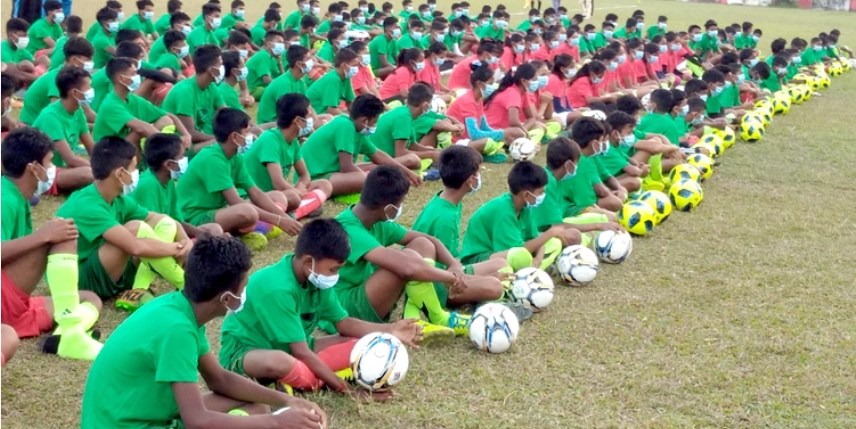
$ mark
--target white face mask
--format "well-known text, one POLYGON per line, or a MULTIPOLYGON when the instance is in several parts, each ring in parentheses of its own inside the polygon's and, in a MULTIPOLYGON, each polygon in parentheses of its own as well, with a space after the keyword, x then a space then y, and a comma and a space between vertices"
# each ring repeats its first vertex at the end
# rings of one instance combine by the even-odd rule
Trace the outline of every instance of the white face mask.
POLYGON ((304 74, 308 74, 310 72, 314 65, 314 61, 310 59, 304 62, 304 65, 301 70, 304 74))
POLYGON ((240 304, 239 304, 238 308, 234 309, 231 308, 226 305, 224 300, 221 298, 221 303, 222 301, 224 306, 227 310, 227 316, 237 313, 243 310, 246 302, 246 287, 240 296, 238 296, 230 292, 224 293, 221 297, 226 295, 227 294, 235 298, 240 300, 240 304))
MULTIPOLYGON (((57 24, 61 24, 63 21, 64 23, 65 16, 66 15, 62 12, 56 12, 53 14, 54 20, 54 22, 57 24)), ((121 18, 122 17, 118 18, 121 19, 121 18)))
POLYGON ((370 54, 365 54, 361 55, 361 63, 365 66, 369 66, 370 64, 371 59, 370 54))
POLYGON ((189 162, 187 157, 184 157, 174 162, 178 164, 178 171, 170 170, 170 175, 172 180, 178 180, 186 171, 189 162))
POLYGON ((328 289, 334 287, 338 283, 339 279, 339 274, 327 275, 320 274, 315 271, 315 260, 313 257, 312 262, 312 267, 310 270, 310 274, 308 278, 309 281, 320 290, 328 289))
POLYGON ((241 72, 236 76, 237 81, 241 82, 246 80, 248 76, 248 68, 245 66, 241 68, 241 72))
POLYGON ((248 134, 245 136, 241 136, 244 140, 244 145, 239 146, 238 149, 238 154, 242 154, 247 152, 252 146, 254 142, 255 136, 254 134, 248 134))
POLYGON ((397 207, 391 204, 389 204, 385 207, 384 211, 386 214, 386 209, 389 207, 395 208, 396 212, 395 217, 389 218, 387 214, 387 222, 396 222, 400 217, 402 213, 403 209, 403 202, 401 205, 397 207))
POLYGON ((214 17, 216 18, 212 18, 211 23, 211 28, 215 30, 219 28, 222 22, 222 19, 218 17, 214 17))
POLYGON ((45 169, 46 173, 46 179, 44 180, 38 178, 37 188, 34 196, 39 196, 45 193, 52 187, 56 177, 56 172, 57 170, 55 165, 51 165, 51 167, 45 169))
POLYGON ((249 51, 244 49, 239 49, 238 51, 240 56, 242 59, 246 59, 248 56, 249 51))
POLYGON ((222 64, 221 66, 219 66, 217 75, 214 76, 214 81, 217 85, 218 84, 224 79, 225 73, 225 68, 222 64))
POLYGON ((349 79, 353 77, 358 73, 359 69, 357 66, 350 66, 348 70, 346 72, 345 77, 349 79))
POLYGON ((117 33, 119 30, 119 24, 117 21, 113 21, 108 23, 107 28, 110 33, 117 33))
POLYGON ((15 46, 19 49, 24 49, 28 46, 30 41, 29 37, 19 37, 17 43, 16 41, 15 46))
POLYGON ((126 85, 126 87, 131 93, 139 88, 141 83, 141 79, 140 75, 136 74, 130 77, 131 81, 130 83, 126 85))
POLYGON ((533 203, 526 201, 526 207, 532 209, 539 207, 544 201, 546 197, 546 193, 542 193, 542 194, 536 196, 532 193, 530 192, 526 192, 529 194, 535 197, 535 202, 533 203))
POLYGON ((277 57, 282 55, 285 51, 285 44, 283 43, 277 42, 275 43, 274 43, 271 49, 272 54, 277 57))
POLYGON ((127 196, 134 192, 136 188, 139 181, 139 170, 135 170, 130 173, 131 179, 131 184, 126 184, 122 183, 123 185, 123 195, 127 196))
POLYGON ((187 57, 189 54, 189 46, 187 45, 185 45, 180 48, 178 55, 182 59, 187 57))
POLYGON ((145 11, 143 14, 143 16, 144 20, 151 21, 154 17, 154 12, 152 11, 145 11))
POLYGON ((181 30, 185 35, 185 36, 190 34, 192 31, 192 27, 188 25, 183 25, 181 30))
POLYGON ((310 117, 305 119, 306 125, 300 129, 299 133, 299 137, 303 137, 310 134, 314 129, 314 121, 312 117, 310 117))
POLYGON ((475 186, 471 186, 471 188, 470 193, 474 193, 478 191, 482 186, 482 179, 480 173, 477 177, 477 181, 475 186))

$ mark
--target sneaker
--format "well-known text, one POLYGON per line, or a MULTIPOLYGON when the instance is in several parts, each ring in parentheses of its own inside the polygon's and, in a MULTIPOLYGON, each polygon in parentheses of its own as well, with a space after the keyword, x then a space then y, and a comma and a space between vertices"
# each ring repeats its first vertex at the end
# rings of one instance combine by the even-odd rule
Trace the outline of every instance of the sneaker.
POLYGON ((423 173, 423 180, 430 181, 435 181, 440 180, 440 174, 439 169, 435 168, 430 168, 423 173))
POLYGON ((349 383, 353 383, 355 380, 353 370, 349 367, 338 371, 335 371, 335 374, 341 379, 349 383))
POLYGON ((267 238, 262 234, 258 232, 252 231, 240 237, 242 241, 250 250, 254 251, 258 251, 263 249, 267 246, 268 242, 267 238))
POLYGON ((533 314, 533 310, 522 303, 518 302, 502 302, 500 303, 508 308, 516 315, 518 319, 521 323, 528 320, 532 318, 533 314))
POLYGON ((275 239, 283 234, 283 231, 277 226, 273 225, 268 232, 264 234, 266 239, 269 240, 275 239))
POLYGON ((294 396, 294 391, 293 387, 287 384, 276 381, 273 385, 273 390, 275 390, 279 392, 285 393, 290 396, 294 396))
POLYGON ((492 155, 485 155, 483 158, 485 162, 495 164, 503 164, 507 162, 508 156, 500 152, 498 152, 492 155))
POLYGON ((453 330, 456 336, 464 336, 468 335, 471 316, 469 315, 456 312, 450 312, 449 315, 448 327, 453 330))
POLYGON ((154 295, 151 290, 147 288, 148 289, 133 289, 124 291, 117 299, 115 303, 115 308, 128 312, 134 312, 146 303, 154 299, 154 295))
POLYGON ((419 320, 415 323, 422 327, 422 332, 423 338, 422 340, 423 344, 427 344, 438 341, 453 339, 455 336, 455 332, 453 329, 446 327, 432 324, 423 320, 419 320))

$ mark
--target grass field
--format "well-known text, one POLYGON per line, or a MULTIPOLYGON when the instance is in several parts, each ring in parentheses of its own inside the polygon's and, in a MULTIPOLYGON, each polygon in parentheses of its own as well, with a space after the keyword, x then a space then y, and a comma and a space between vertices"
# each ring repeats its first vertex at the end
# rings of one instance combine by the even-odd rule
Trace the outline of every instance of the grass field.
MULTIPOLYGON (((694 214, 676 213, 649 237, 635 240, 634 255, 623 265, 606 267, 591 287, 575 289, 560 287, 552 307, 522 327, 520 339, 508 354, 491 356, 474 351, 464 339, 447 346, 411 351, 411 368, 393 403, 361 405, 333 394, 308 395, 324 407, 336 428, 509 428, 602 427, 663 428, 708 427, 839 428, 856 427, 856 337, 853 332, 856 297, 853 288, 856 232, 852 201, 856 198, 853 105, 856 94, 856 72, 835 80, 831 89, 773 122, 764 141, 755 145, 740 143, 722 158, 713 178, 704 184, 705 202, 694 214)), ((4 428, 68 428, 77 426, 88 364, 41 355, 32 341, 25 341, 2 375, 2 421, 4 428)), ((775 37, 809 36, 836 27, 846 32, 841 44, 856 44, 852 31, 855 14, 787 9, 763 9, 645 0, 649 24, 658 14, 668 14, 672 29, 714 18, 723 24, 750 19, 765 30, 764 47, 775 37)), ((504 191, 508 166, 486 165, 482 190, 465 201, 465 218, 486 201, 504 191)), ((412 191, 404 207, 403 222, 409 225, 440 184, 430 183, 412 191)), ((269 264, 291 249, 292 239, 278 239, 255 258, 256 268, 269 264)), ((624 17, 639 6, 635 1, 598 1, 598 19, 611 10, 624 17)), ((34 211, 38 225, 52 214, 61 201, 46 198, 34 211)), ((106 336, 125 316, 108 308, 99 325, 106 336)), ((101 1, 75 0, 75 10, 94 14, 101 1)), ((254 21, 268 1, 249 1, 248 14, 254 21)), ((214 351, 218 350, 219 320, 207 329, 214 351)), ((332 216, 343 207, 328 203, 326 213, 332 216)), ((194 13, 199 2, 187 0, 186 9, 194 13)), ((126 16, 133 12, 132 2, 126 2, 126 16)))

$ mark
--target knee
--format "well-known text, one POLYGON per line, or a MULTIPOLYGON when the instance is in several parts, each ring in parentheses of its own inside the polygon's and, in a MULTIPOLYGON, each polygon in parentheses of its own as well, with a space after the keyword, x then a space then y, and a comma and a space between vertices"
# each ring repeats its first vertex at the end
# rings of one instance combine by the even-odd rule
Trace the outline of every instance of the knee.
POLYGON ((132 221, 130 221, 124 224, 124 227, 136 237, 138 234, 141 227, 144 222, 136 220, 132 221))
POLYGON ((269 405, 258 403, 250 403, 240 407, 244 411, 251 415, 259 415, 271 413, 271 409, 269 405))
POLYGON ((296 359, 292 356, 279 350, 275 355, 261 363, 261 372, 263 373, 258 375, 262 377, 269 377, 279 379, 285 377, 291 370, 296 362, 296 359))
POLYGON ((259 220, 259 216, 257 210, 249 203, 241 203, 234 206, 233 205, 236 217, 236 218, 240 224, 244 225, 253 224, 259 220))
POLYGON ((90 291, 79 291, 80 299, 83 301, 88 302, 95 306, 99 312, 102 310, 103 306, 102 300, 94 293, 90 291))
POLYGON ((504 293, 504 287, 499 279, 492 277, 487 281, 487 290, 485 295, 486 301, 495 300, 501 299, 504 293))
POLYGON ((622 206, 622 202, 614 195, 609 196, 604 198, 601 202, 601 207, 614 212, 620 210, 622 206))
POLYGON ((419 157, 415 154, 410 153, 406 155, 401 158, 402 164, 407 168, 413 170, 417 170, 421 168, 421 161, 419 157))
POLYGON ((218 224, 214 223, 210 223, 199 226, 199 229, 205 233, 212 236, 222 236, 224 233, 223 227, 218 224))
POLYGON ((428 239, 424 237, 417 237, 410 242, 406 247, 416 252, 423 257, 434 258, 436 255, 436 249, 433 243, 428 239))
POLYGON ((311 187, 315 189, 321 190, 324 194, 328 196, 332 194, 332 190, 333 188, 332 183, 328 180, 324 179, 320 179, 312 182, 311 187))
POLYGON ((301 199, 300 195, 294 190, 288 190, 280 192, 287 203, 287 208, 292 210, 297 208, 300 205, 301 199))

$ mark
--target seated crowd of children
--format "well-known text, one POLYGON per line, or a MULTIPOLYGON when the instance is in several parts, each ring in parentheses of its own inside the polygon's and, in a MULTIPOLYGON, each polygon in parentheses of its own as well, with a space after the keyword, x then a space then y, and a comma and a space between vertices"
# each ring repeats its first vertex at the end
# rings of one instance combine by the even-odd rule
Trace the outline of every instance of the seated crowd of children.
MULTIPOLYGON (((597 26, 561 7, 532 11, 514 30, 503 5, 471 15, 468 2, 454 3, 448 15, 431 0, 417 6, 406 0, 396 15, 391 4, 332 2, 323 14, 317 0, 298 0, 291 12, 275 2, 253 23, 242 0, 206 3, 193 19, 179 0, 167 1, 168 13, 155 19, 153 0, 140 0, 126 19, 120 1, 108 0, 85 33, 81 16, 65 15, 60 1, 44 0, 44 17, 33 22, 10 18, 2 45, 2 349, 4 362, 13 356, 18 339, 45 335, 43 350, 65 358, 93 361, 82 401, 82 427, 215 427, 279 427, 287 421, 314 428, 327 425, 320 407, 282 392, 327 388, 352 395, 368 395, 347 383, 350 352, 359 336, 386 331, 409 345, 467 334, 471 304, 502 301, 525 320, 532 313, 507 298, 508 274, 528 266, 548 268, 568 244, 588 244, 596 231, 620 229, 615 214, 634 191, 664 188, 665 173, 685 160, 685 151, 707 127, 722 128, 736 124, 757 99, 798 78, 802 67, 830 62, 851 51, 838 45, 838 29, 809 38, 775 39, 762 54, 762 31, 748 22, 723 26, 712 20, 683 31, 669 31, 666 15, 648 25, 641 9, 621 23, 613 13, 597 26), (506 178, 484 176, 483 163, 507 163, 506 147, 521 137, 545 145, 546 165, 515 162, 506 178), (259 250, 282 233, 297 237, 294 251, 251 274, 250 249, 259 250), (399 222, 410 190, 427 180, 441 180, 442 188, 424 205, 411 228, 399 222), (103 343, 91 335, 104 301, 132 314, 103 343), (467 221, 462 217, 463 203, 487 181, 507 181, 507 191, 479 207, 467 221), (64 198, 55 216, 34 230, 30 209, 45 194, 64 198), (205 323, 224 315, 219 353, 213 354, 205 335, 205 323), (349 205, 334 217, 318 218, 329 198, 349 205), (177 292, 156 297, 151 285, 159 278, 177 292), (33 295, 43 277, 51 296, 33 295), (393 321, 397 304, 403 300, 403 319, 393 321), (200 373, 211 392, 198 391, 200 373)), ((373 393, 374 400, 389 399, 389 393, 373 393)))

